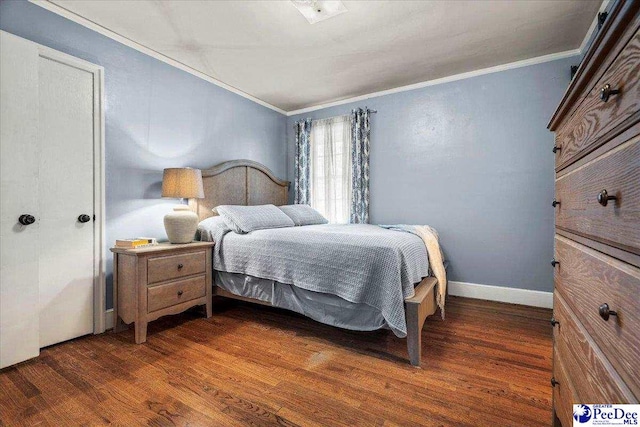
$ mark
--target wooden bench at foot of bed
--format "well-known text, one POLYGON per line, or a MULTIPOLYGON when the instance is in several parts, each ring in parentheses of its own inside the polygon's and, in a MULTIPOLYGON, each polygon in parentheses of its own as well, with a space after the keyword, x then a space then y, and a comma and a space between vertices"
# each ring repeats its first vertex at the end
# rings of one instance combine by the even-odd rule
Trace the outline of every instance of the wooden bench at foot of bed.
POLYGON ((435 313, 437 308, 435 297, 435 287, 439 281, 434 277, 425 277, 415 288, 415 296, 405 299, 405 316, 407 328, 407 347, 411 365, 416 366, 420 366, 421 358, 421 338, 422 328, 427 317, 435 313))

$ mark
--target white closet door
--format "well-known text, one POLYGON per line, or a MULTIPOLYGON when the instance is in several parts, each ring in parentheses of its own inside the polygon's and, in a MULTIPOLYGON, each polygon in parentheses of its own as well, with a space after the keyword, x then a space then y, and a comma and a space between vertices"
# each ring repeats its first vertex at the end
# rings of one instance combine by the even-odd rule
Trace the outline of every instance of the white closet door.
POLYGON ((39 60, 39 130, 40 154, 39 169, 40 175, 39 194, 40 210, 39 247, 40 327, 40 348, 93 332, 94 250, 94 79, 93 73, 41 56, 39 60), (77 218, 81 215, 87 215, 92 219, 83 223, 77 218))
POLYGON ((39 203, 38 178, 39 146, 38 137, 38 51, 34 44, 0 31, 0 368, 37 356, 39 352, 38 323, 39 276, 38 253, 39 203), (37 219, 34 224, 24 226, 17 223, 21 214, 31 214, 37 219))

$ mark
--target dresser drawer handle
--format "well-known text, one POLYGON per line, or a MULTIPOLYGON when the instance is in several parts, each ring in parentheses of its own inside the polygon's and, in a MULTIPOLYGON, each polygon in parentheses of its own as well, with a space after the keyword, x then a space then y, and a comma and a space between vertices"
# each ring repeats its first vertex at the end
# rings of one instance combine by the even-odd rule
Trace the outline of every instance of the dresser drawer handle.
POLYGON ((560 262, 554 259, 552 259, 551 263, 552 267, 554 267, 555 268, 558 264, 559 266, 560 262))
POLYGON ((560 202, 555 199, 554 199, 552 203, 552 207, 554 207, 554 208, 560 205, 560 202))
POLYGON ((561 147, 557 146, 554 146, 552 150, 554 154, 561 150, 561 147))
POLYGON ((554 387, 556 387, 554 386, 561 384, 554 378, 556 377, 552 377, 550 381, 553 388, 554 387))
POLYGON ((600 98, 603 102, 607 102, 608 101, 610 96, 619 94, 622 92, 618 89, 611 89, 611 88, 610 84, 605 84, 602 88, 600 92, 600 98))
POLYGON ((178 264, 177 268, 179 269, 177 270, 180 270, 185 266, 182 264, 178 264))
POLYGON ((615 196, 610 196, 605 188, 597 195, 597 202, 603 206, 607 206, 608 202, 611 200, 615 201, 618 198, 615 196))
POLYGON ((617 316, 617 312, 610 309, 607 303, 603 303, 599 308, 599 315, 606 321, 608 321, 610 316, 617 316))
POLYGON ((177 292, 178 297, 179 296, 182 296, 183 295, 183 291, 181 290, 177 292))
POLYGON ((552 327, 556 327, 555 326, 560 324, 559 320, 558 322, 553 316, 550 320, 550 324, 551 322, 552 327))

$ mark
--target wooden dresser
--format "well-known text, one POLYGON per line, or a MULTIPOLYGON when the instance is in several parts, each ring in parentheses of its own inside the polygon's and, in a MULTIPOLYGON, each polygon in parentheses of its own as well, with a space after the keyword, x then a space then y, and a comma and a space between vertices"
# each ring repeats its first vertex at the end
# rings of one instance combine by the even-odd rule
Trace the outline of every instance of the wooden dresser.
POLYGON ((555 148, 556 181, 554 206, 556 223, 555 252, 552 264, 555 270, 554 309, 552 324, 554 328, 553 379, 554 425, 573 426, 572 407, 573 403, 636 403, 640 398, 640 1, 621 1, 615 4, 585 57, 549 125, 549 129, 555 132, 555 148))

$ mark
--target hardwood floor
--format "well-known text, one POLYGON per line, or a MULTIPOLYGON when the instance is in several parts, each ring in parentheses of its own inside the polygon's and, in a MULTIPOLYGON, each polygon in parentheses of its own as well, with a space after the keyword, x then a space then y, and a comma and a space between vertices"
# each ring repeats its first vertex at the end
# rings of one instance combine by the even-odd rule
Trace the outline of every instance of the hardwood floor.
POLYGON ((73 426, 78 425, 222 426, 265 425, 336 426, 340 425, 393 426, 421 425, 434 426, 545 426, 551 424, 551 310, 449 297, 446 322, 433 315, 424 327, 422 369, 408 365, 405 342, 389 331, 353 332, 329 327, 288 312, 236 302, 216 302, 213 317, 205 320, 196 312, 165 318, 149 325, 147 344, 134 345, 133 330, 85 337, 45 349, 37 359, 0 371, 0 426, 27 425, 73 426))

